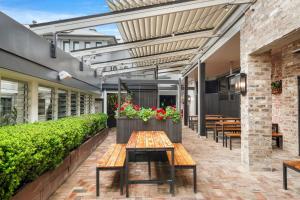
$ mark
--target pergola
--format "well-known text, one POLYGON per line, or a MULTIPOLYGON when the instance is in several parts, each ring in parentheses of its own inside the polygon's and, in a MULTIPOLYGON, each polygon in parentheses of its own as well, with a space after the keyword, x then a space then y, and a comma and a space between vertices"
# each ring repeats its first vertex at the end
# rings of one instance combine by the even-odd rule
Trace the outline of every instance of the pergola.
MULTIPOLYGON (((198 66, 198 109, 200 126, 199 133, 203 132, 204 128, 204 109, 205 63, 205 59, 230 38, 234 34, 239 31, 240 25, 243 19, 243 14, 250 6, 253 0, 149 0, 145 1, 135 0, 106 0, 112 12, 42 23, 29 25, 32 30, 41 35, 51 33, 53 33, 55 42, 59 32, 116 23, 118 28, 124 42, 116 44, 77 50, 70 53, 76 57, 89 56, 101 54, 113 54, 116 52, 125 51, 129 52, 130 57, 105 59, 90 64, 90 68, 95 69, 95 75, 101 74, 102 77, 109 76, 118 76, 121 74, 128 74, 138 71, 146 71, 153 70, 157 75, 166 74, 175 74, 184 76, 187 88, 187 75, 194 67, 198 66)), ((185 95, 185 101, 187 101, 187 95, 185 95)))

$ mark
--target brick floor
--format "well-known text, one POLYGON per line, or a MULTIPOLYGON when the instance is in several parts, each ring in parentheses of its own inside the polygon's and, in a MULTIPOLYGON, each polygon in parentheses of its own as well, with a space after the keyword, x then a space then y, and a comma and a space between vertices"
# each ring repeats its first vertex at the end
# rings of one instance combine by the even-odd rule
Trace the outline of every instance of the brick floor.
MULTIPOLYGON (((275 147, 273 153, 272 172, 248 172, 240 165, 240 146, 237 140, 233 144, 233 151, 223 148, 221 143, 215 143, 212 139, 200 138, 191 129, 183 128, 183 144, 197 163, 198 182, 198 194, 193 194, 192 175, 191 170, 178 170, 176 173, 176 195, 174 199, 227 199, 255 199, 259 200, 268 199, 272 200, 281 199, 300 199, 300 174, 288 169, 288 191, 282 190, 282 160, 296 158, 290 156, 287 152, 280 150, 275 147)), ((111 130, 107 138, 57 191, 51 198, 52 200, 71 199, 77 200, 82 199, 96 199, 95 192, 95 163, 104 153, 109 145, 115 142, 115 131, 111 130)), ((169 193, 169 187, 166 183, 161 185, 130 185, 130 197, 136 199, 171 199, 172 197, 169 193)), ((98 199, 125 199, 125 195, 121 196, 119 192, 119 180, 118 173, 114 171, 101 172, 100 179, 100 191, 101 195, 98 199)), ((131 172, 130 177, 135 178, 144 178, 148 176, 146 163, 132 163, 130 166, 131 172)), ((160 166, 157 164, 152 164, 152 176, 167 176, 168 172, 166 165, 160 166)))

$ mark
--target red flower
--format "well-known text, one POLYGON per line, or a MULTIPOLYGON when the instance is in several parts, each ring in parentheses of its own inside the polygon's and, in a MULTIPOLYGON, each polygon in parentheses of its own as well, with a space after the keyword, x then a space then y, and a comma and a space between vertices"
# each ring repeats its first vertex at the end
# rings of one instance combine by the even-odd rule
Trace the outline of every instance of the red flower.
POLYGON ((139 105, 134 105, 134 109, 137 111, 139 111, 141 109, 139 105))
POLYGON ((155 111, 158 113, 164 114, 162 115, 166 114, 166 111, 162 108, 158 109, 155 111))
POLYGON ((161 114, 157 113, 156 115, 156 119, 159 120, 163 120, 164 118, 161 114))
POLYGON ((116 110, 119 106, 116 102, 115 107, 116 110))
POLYGON ((153 106, 151 107, 152 111, 158 110, 157 109, 157 107, 153 106))
POLYGON ((122 107, 121 106, 120 111, 124 111, 125 109, 126 108, 122 107))

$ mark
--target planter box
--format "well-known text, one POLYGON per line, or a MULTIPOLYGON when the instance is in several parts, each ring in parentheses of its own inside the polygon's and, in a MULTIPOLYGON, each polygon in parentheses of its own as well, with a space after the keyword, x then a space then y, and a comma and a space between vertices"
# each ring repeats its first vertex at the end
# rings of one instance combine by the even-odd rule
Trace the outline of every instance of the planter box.
POLYGON ((146 122, 141 121, 143 120, 137 119, 130 119, 125 117, 121 117, 117 119, 117 143, 127 143, 133 131, 165 131, 169 138, 173 143, 181 143, 182 139, 182 128, 181 121, 177 123, 175 123, 170 119, 160 121, 154 118, 150 119, 146 122))
POLYGON ((71 152, 58 167, 53 170, 46 172, 42 175, 32 182, 27 184, 22 188, 13 196, 12 200, 45 200, 49 198, 66 180, 79 166, 96 148, 106 137, 108 133, 108 129, 104 129, 89 139, 76 149, 71 152))

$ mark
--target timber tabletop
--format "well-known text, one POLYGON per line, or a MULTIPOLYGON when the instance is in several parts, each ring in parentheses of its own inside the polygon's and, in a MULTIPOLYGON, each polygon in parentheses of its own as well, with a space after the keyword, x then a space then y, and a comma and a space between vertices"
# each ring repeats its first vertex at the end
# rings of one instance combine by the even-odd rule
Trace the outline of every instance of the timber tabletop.
POLYGON ((206 120, 209 121, 220 121, 235 120, 239 120, 240 122, 240 118, 228 117, 223 118, 225 117, 206 117, 206 120))
POLYGON ((174 148, 174 146, 164 131, 138 131, 132 133, 130 138, 126 146, 126 149, 170 149, 174 148))
POLYGON ((242 123, 239 121, 224 121, 226 122, 219 121, 221 122, 216 122, 217 125, 239 125, 242 123))

